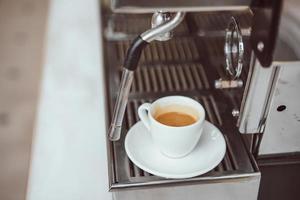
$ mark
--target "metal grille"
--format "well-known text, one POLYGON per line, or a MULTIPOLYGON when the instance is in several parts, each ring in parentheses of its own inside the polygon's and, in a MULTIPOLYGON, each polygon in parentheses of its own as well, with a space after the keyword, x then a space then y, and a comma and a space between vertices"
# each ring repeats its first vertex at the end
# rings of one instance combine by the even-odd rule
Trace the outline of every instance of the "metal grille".
MULTIPOLYGON (((222 120, 219 113, 213 95, 198 97, 192 97, 196 100, 202 104, 205 108, 207 112, 207 120, 217 125, 222 126, 222 120)), ((133 100, 129 101, 126 113, 125 119, 125 123, 124 128, 126 133, 129 128, 133 126, 139 119, 137 111, 138 107, 145 102, 152 102, 152 99, 144 100, 143 98, 138 100, 133 100)), ((226 171, 230 171, 238 169, 237 163, 232 154, 232 151, 227 151, 227 152, 223 160, 213 171, 218 172, 226 171)), ((137 167, 126 157, 125 163, 126 173, 128 175, 131 177, 150 176, 154 176, 142 170, 137 167)), ((232 149, 228 140, 225 135, 227 143, 227 148, 232 149)), ((122 159, 117 157, 116 157, 116 159, 122 159)))
POLYGON ((192 90, 209 89, 209 84, 202 65, 198 64, 182 64, 184 65, 175 64, 173 65, 145 65, 136 70, 131 90, 131 92, 135 93, 140 92, 140 93, 149 92, 184 91, 192 90))
MULTIPOLYGON (((173 62, 192 61, 199 60, 199 56, 200 57, 195 44, 195 41, 188 37, 184 37, 179 39, 175 38, 166 42, 153 42, 145 48, 141 55, 140 63, 150 63, 157 62, 161 63, 166 62, 173 62)), ((123 61, 127 50, 132 42, 130 41, 120 41, 115 43, 117 51, 117 59, 121 62, 123 61)))
MULTIPOLYGON (((188 184, 194 182, 223 180, 224 181, 236 178, 246 178, 258 175, 255 163, 243 144, 241 137, 238 133, 235 124, 236 119, 231 114, 232 108, 238 108, 240 103, 243 89, 219 90, 214 89, 213 84, 215 80, 226 75, 223 67, 224 59, 222 38, 200 37, 191 34, 191 36, 176 37, 166 42, 155 42, 150 44, 145 50, 142 55, 139 67, 135 73, 135 75, 124 120, 121 138, 118 142, 109 142, 110 151, 111 177, 111 189, 131 188, 135 187, 156 186, 164 184, 188 184), (124 149, 124 141, 127 131, 131 127, 139 120, 137 112, 138 106, 145 102, 151 102, 160 97, 170 95, 178 95, 178 94, 192 97, 204 106, 207 114, 207 120, 219 127, 224 135, 227 146, 226 154, 222 162, 214 169, 203 175, 189 179, 183 179, 179 180, 167 179, 150 174, 140 169, 129 160, 124 149)), ((108 94, 109 112, 112 113, 112 108, 121 74, 120 75, 121 68, 120 67, 130 43, 129 39, 124 41, 106 41, 105 45, 106 53, 106 67, 108 86, 109 84, 108 94), (111 55, 116 55, 112 60, 111 55)), ((245 71, 242 77, 246 81, 247 73, 248 58, 247 57, 245 71)))
POLYGON ((195 24, 197 28, 198 31, 203 31, 207 32, 216 31, 224 31, 227 27, 229 21, 232 16, 234 16, 238 21, 241 28, 242 29, 248 29, 251 25, 252 16, 250 12, 251 11, 234 12, 236 13, 225 11, 221 12, 214 12, 200 13, 196 13, 190 16, 195 24))

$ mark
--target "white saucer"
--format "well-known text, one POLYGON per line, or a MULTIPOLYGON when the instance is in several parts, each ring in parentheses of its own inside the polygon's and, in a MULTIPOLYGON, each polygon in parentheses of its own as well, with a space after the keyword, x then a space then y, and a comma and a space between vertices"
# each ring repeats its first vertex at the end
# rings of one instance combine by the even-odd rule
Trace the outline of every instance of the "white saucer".
POLYGON ((167 178, 189 178, 203 174, 215 168, 222 160, 226 151, 226 144, 223 136, 219 129, 209 122, 205 121, 202 135, 198 144, 192 152, 183 158, 170 158, 162 154, 153 142, 150 134, 141 121, 138 121, 127 133, 125 140, 125 149, 128 156, 133 163, 143 170, 155 175, 167 178))

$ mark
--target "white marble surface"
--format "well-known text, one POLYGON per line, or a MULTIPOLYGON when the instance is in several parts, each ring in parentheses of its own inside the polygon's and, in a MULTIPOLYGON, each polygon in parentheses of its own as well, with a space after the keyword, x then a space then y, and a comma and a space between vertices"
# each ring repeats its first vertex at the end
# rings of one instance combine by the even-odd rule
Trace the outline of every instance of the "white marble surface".
POLYGON ((112 198, 108 190, 107 163, 105 138, 104 91, 102 57, 101 52, 101 38, 99 4, 98 0, 51 0, 46 41, 46 48, 41 89, 32 148, 32 156, 30 174, 27 193, 27 200, 63 200, 96 199, 107 200, 112 198))

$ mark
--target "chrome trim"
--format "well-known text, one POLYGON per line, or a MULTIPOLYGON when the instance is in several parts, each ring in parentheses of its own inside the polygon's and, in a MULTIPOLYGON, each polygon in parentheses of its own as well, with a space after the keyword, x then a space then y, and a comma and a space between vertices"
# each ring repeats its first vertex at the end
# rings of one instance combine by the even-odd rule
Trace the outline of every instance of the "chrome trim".
POLYGON ((126 6, 128 7, 116 8, 118 7, 113 7, 114 14, 115 13, 133 13, 137 14, 148 13, 153 13, 159 10, 159 11, 164 12, 202 12, 221 11, 242 11, 250 8, 248 7, 250 6, 219 6, 215 7, 211 6, 201 7, 183 7, 179 8, 175 7, 159 8, 160 7, 150 8, 140 7, 130 6, 126 6))
POLYGON ((240 115, 237 124, 241 133, 245 133, 249 134, 256 133, 262 133, 263 131, 270 104, 272 97, 275 84, 278 78, 279 66, 272 66, 268 68, 263 68, 255 57, 253 53, 252 54, 251 61, 248 78, 244 92, 243 99, 241 104, 240 115))
POLYGON ((119 140, 121 133, 122 124, 126 107, 130 90, 132 84, 133 76, 133 71, 131 71, 125 68, 123 68, 122 77, 117 99, 115 105, 114 113, 113 116, 109 131, 109 138, 112 142, 113 141, 119 140))
POLYGON ((184 12, 178 12, 171 20, 165 23, 155 27, 146 31, 140 35, 143 40, 149 42, 149 43, 165 34, 169 32, 175 28, 181 23, 184 18, 185 14, 184 12))
POLYGON ((239 88, 243 87, 243 81, 241 79, 231 80, 224 80, 221 78, 217 80, 215 80, 214 85, 216 89, 234 88, 239 88))
POLYGON ((226 60, 226 70, 233 79, 236 79, 240 77, 242 70, 243 66, 244 46, 241 30, 236 19, 232 16, 231 19, 226 30, 225 35, 225 39, 224 52, 226 60), (234 63, 236 63, 236 66, 234 66, 234 63))
POLYGON ((109 189, 109 191, 116 191, 120 190, 123 191, 127 189, 132 189, 137 188, 141 189, 146 188, 148 189, 160 187, 174 186, 172 185, 180 186, 198 184, 224 183, 233 182, 239 182, 239 181, 255 179, 260 178, 261 173, 259 172, 252 172, 250 173, 239 171, 243 173, 239 174, 229 174, 227 175, 223 172, 224 173, 220 176, 201 176, 193 178, 187 179, 167 179, 163 180, 162 181, 160 177, 157 177, 157 180, 153 180, 152 176, 151 178, 144 177, 143 176, 144 180, 137 183, 130 183, 130 186, 126 183, 123 184, 121 183, 112 184, 109 189))
POLYGON ((202 0, 198 1, 192 0, 163 0, 165 1, 157 0, 111 0, 111 5, 113 12, 126 13, 153 13, 158 11, 167 12, 177 12, 181 11, 188 12, 211 11, 222 11, 229 10, 227 11, 241 10, 249 7, 251 3, 251 0, 213 0, 215 1, 207 0, 202 0))
MULTIPOLYGON (((154 28, 169 21, 171 18, 171 14, 168 12, 157 12, 152 15, 151 24, 151 28, 154 28)), ((164 34, 162 34, 157 37, 156 40, 161 41, 166 41, 172 38, 172 34, 171 32, 167 32, 164 34)))

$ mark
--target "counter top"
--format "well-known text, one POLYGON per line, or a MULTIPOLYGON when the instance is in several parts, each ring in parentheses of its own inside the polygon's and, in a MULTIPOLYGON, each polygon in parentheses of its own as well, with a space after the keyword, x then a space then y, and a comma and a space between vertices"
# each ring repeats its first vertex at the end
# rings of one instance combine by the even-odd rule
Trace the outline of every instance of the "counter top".
POLYGON ((104 108, 105 104, 104 95, 103 67, 102 62, 101 43, 100 8, 98 0, 51 0, 45 45, 43 75, 33 140, 30 172, 27 193, 27 200, 74 200, 78 199, 90 200, 95 199, 108 200, 113 198, 108 191, 107 156, 105 138, 106 128, 104 108))

